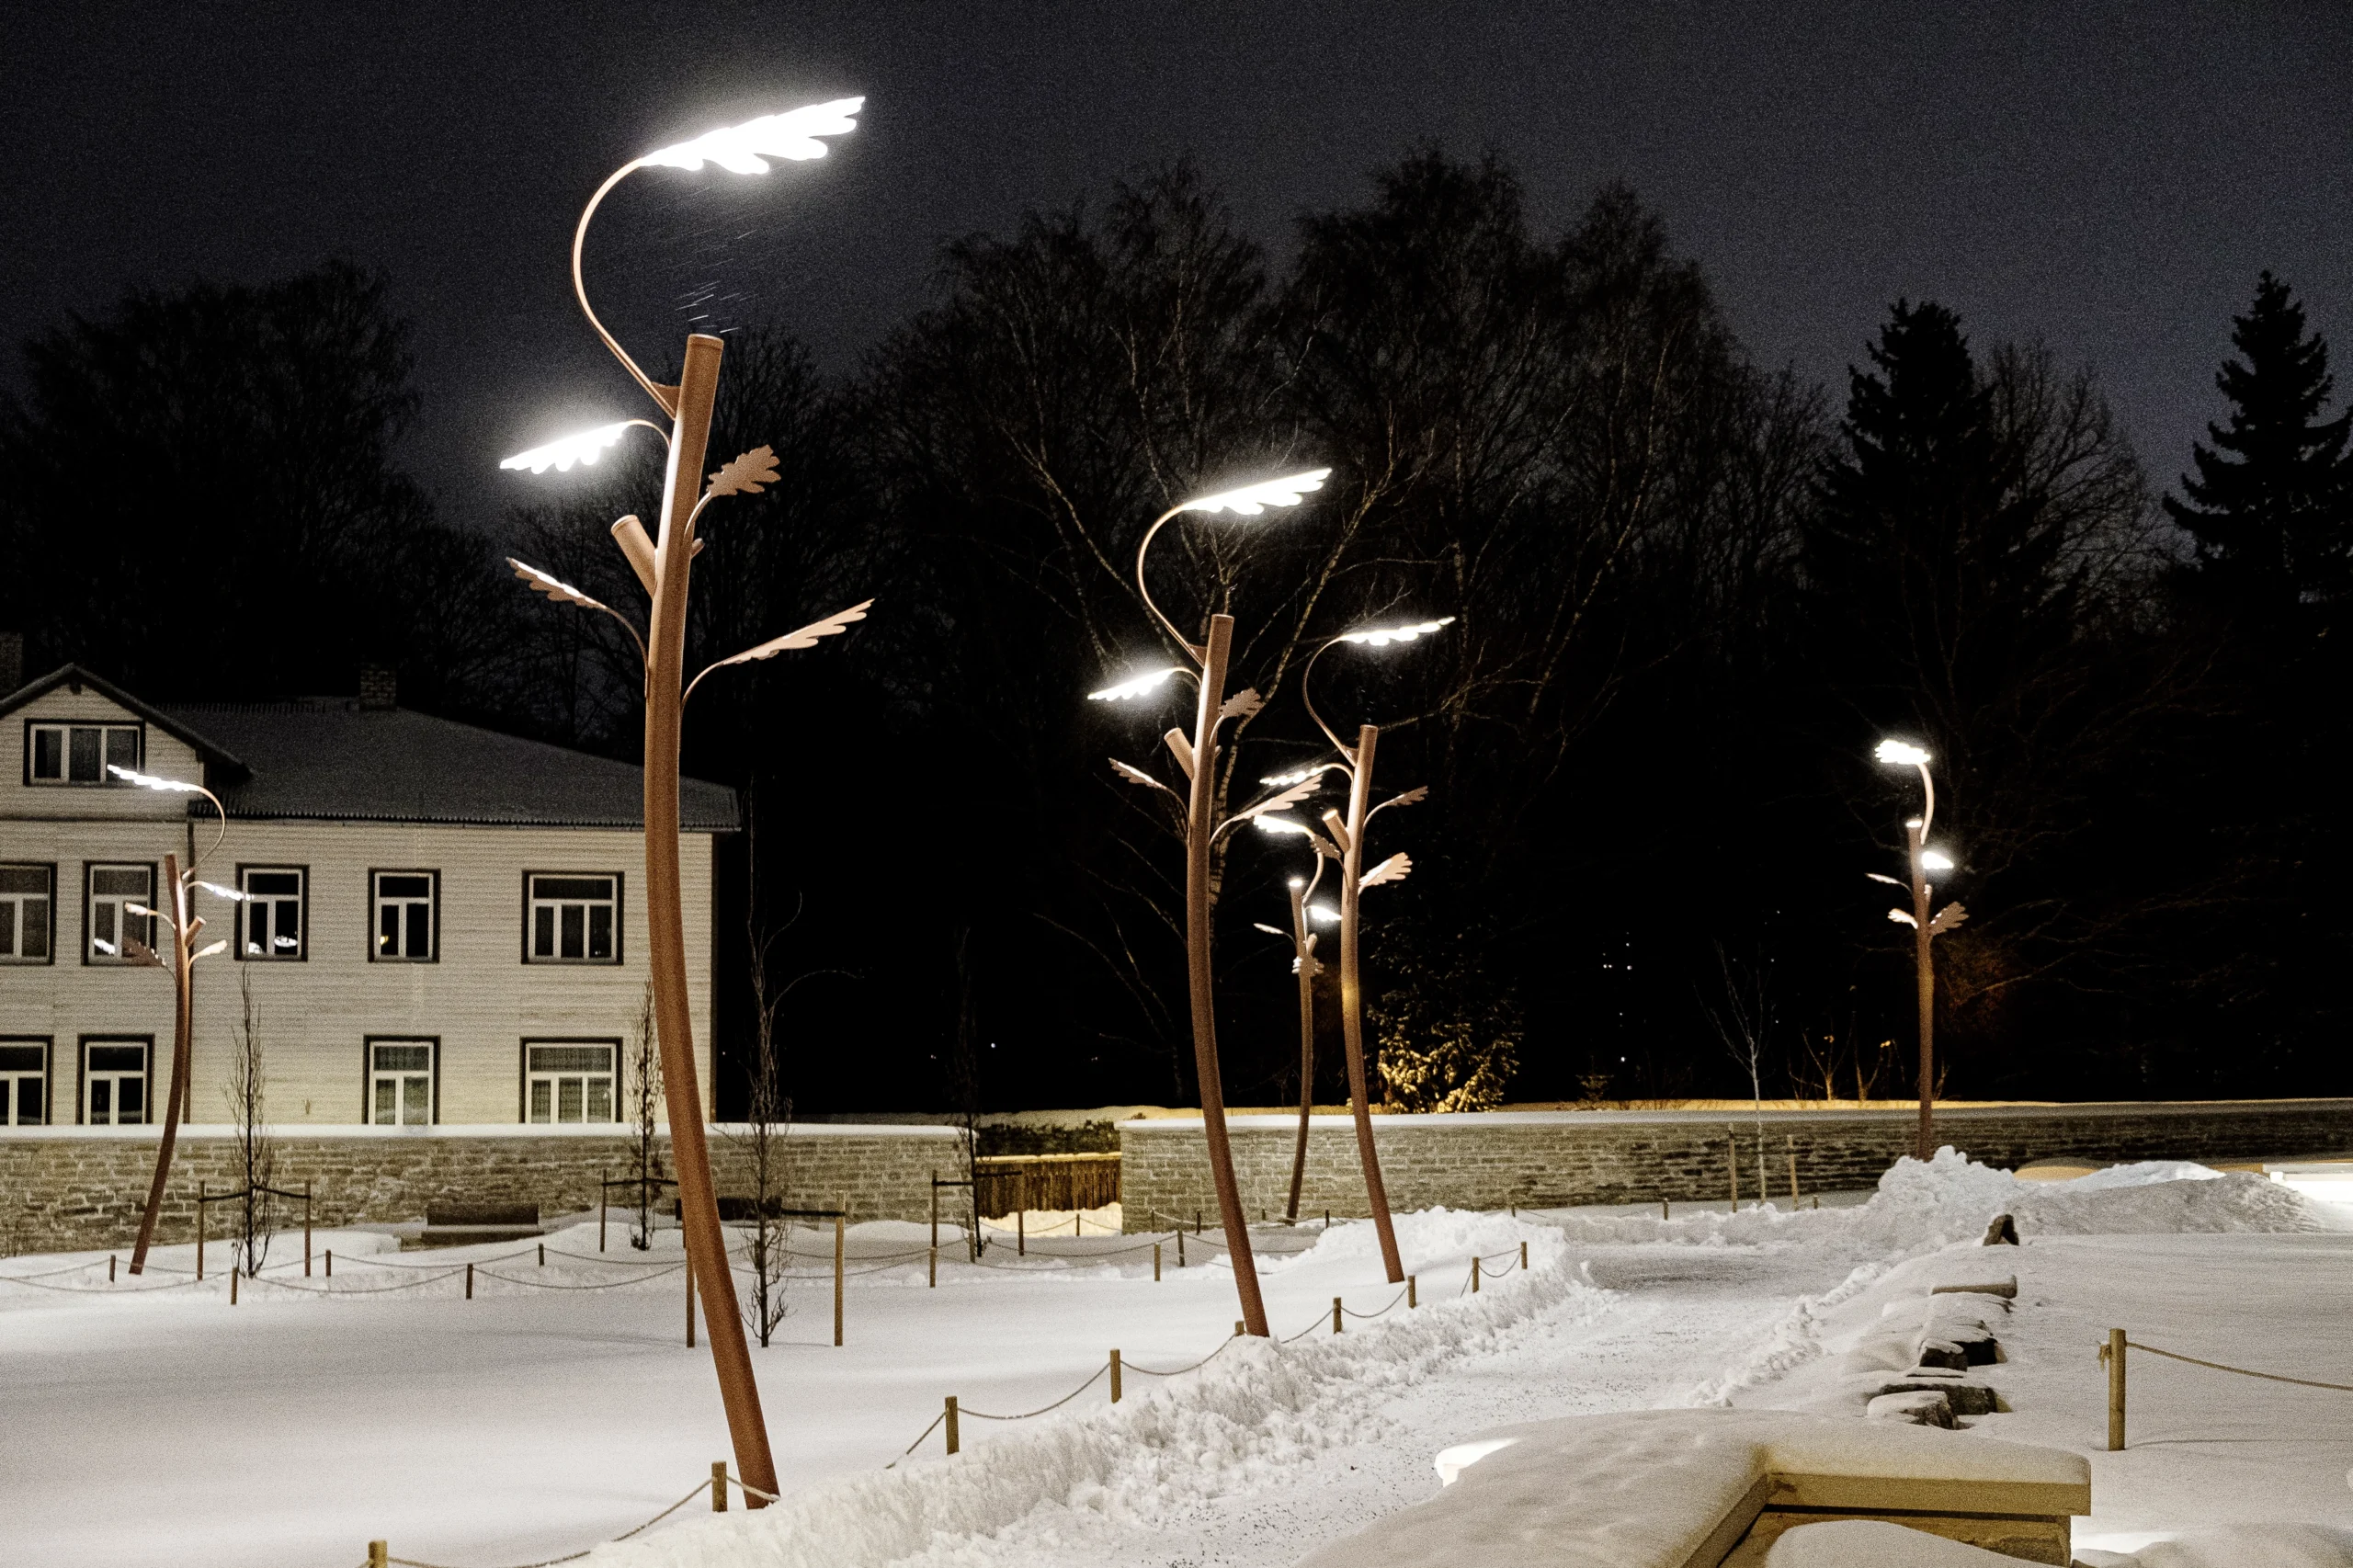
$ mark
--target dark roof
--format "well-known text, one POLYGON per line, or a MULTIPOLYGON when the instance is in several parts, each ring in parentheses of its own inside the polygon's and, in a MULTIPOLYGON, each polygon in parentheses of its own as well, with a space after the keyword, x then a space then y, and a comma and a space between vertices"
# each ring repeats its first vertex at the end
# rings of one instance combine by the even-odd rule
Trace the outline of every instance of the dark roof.
POLYGON ((0 693, 0 717, 61 687, 88 687, 110 701, 132 712, 197 750, 219 778, 235 779, 246 770, 239 757, 166 713, 77 665, 70 663, 11 693, 0 693))
MULTIPOLYGON (((639 827, 643 821, 640 767, 402 709, 362 708, 356 699, 335 698, 233 704, 172 704, 169 716, 243 760, 245 775, 220 792, 232 817, 541 825, 639 827)), ((734 790, 722 785, 681 779, 681 826, 688 832, 731 832, 739 827, 734 790)))

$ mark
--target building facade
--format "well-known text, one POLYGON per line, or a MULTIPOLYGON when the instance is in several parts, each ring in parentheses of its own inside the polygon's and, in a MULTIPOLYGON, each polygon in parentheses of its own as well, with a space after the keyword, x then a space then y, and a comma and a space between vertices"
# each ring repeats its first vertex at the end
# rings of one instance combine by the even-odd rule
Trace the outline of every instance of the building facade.
MULTIPOLYGON (((233 1062, 249 1028, 261 1051, 270 1123, 413 1127, 616 1122, 623 1119, 647 979, 641 775, 636 767, 398 708, 387 676, 370 676, 361 696, 241 704, 151 704, 72 665, 0 699, 0 1127, 151 1125, 162 1113, 174 1028, 170 973, 138 960, 138 944, 155 941, 166 852, 199 864, 199 946, 225 940, 225 949, 195 964, 190 1122, 228 1121, 233 1062), (202 798, 138 787, 112 768, 205 785, 226 805, 226 831, 202 798)), ((683 879, 692 1015, 706 1118, 711 1096, 711 869, 714 835, 737 827, 733 792, 690 779, 682 783, 683 879)))

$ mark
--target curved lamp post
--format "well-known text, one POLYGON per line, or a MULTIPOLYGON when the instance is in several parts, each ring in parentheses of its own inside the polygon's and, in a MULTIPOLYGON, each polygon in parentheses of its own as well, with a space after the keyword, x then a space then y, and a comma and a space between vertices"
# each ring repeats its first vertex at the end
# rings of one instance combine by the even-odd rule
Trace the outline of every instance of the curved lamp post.
POLYGON ((642 772, 650 970, 688 1263, 706 1304, 706 1324, 739 1473, 752 1488, 747 1506, 757 1507, 779 1487, 715 1200, 692 1037, 680 882, 678 760, 683 708, 694 685, 716 669, 810 646, 862 618, 871 600, 711 665, 688 683, 683 669, 690 562, 699 547, 694 529, 703 508, 720 496, 756 492, 778 478, 773 451, 764 446, 731 460, 701 482, 723 344, 715 335, 689 335, 678 385, 654 381, 604 327, 587 301, 581 262, 589 223, 603 198, 635 170, 657 165, 699 171, 707 161, 739 175, 767 174, 769 159, 805 160, 824 156, 826 137, 854 131, 862 98, 847 98, 769 116, 641 156, 617 169, 592 195, 575 230, 572 263, 575 293, 592 328, 671 422, 669 429, 645 419, 625 419, 508 458, 501 467, 540 472, 594 461, 634 426, 663 435, 669 448, 658 532, 650 539, 635 516, 621 518, 610 530, 652 603, 644 636, 619 612, 542 571, 510 560, 519 578, 551 600, 612 615, 629 630, 645 662, 645 720, 642 772))
MULTIPOLYGON (((1279 937, 1289 935, 1294 952, 1292 966, 1298 983, 1301 1034, 1300 1112, 1285 1220, 1295 1224, 1298 1220, 1313 1105, 1314 1051, 1313 980, 1324 971, 1314 951, 1319 935, 1312 930, 1310 921, 1336 922, 1340 915, 1328 906, 1310 903, 1324 873, 1326 858, 1319 854, 1311 878, 1293 878, 1288 880, 1291 925, 1290 933, 1263 923, 1254 923, 1256 929, 1279 937)), ((1271 833, 1313 833, 1293 819, 1263 814, 1256 818, 1261 830, 1271 833)))
MULTIPOLYGON (((165 856, 165 881, 171 903, 169 913, 126 903, 126 915, 153 920, 171 933, 173 952, 169 964, 151 947, 121 933, 120 954, 139 965, 171 968, 175 988, 175 1027, 171 1080, 155 1164, 129 1272, 142 1275, 176 1149, 177 1131, 189 1093, 192 1066, 192 962, 222 952, 230 944, 220 938, 199 949, 194 943, 205 922, 192 913, 195 891, 199 888, 231 901, 242 901, 245 895, 235 890, 197 881, 196 874, 203 856, 195 854, 183 872, 175 851, 165 856)), ((109 771, 132 785, 162 792, 200 794, 212 804, 219 823, 214 841, 204 855, 217 851, 225 835, 226 814, 218 798, 201 786, 109 765, 109 771)), ((103 948, 107 945, 93 937, 93 944, 103 948)))
POLYGON ((1363 1041, 1358 920, 1361 892, 1371 887, 1404 880, 1413 868, 1409 856, 1395 854, 1368 870, 1363 868, 1363 852, 1370 817, 1390 807, 1415 803, 1427 798, 1427 787, 1418 787, 1373 807, 1369 802, 1379 727, 1360 724, 1355 746, 1344 743, 1312 702, 1312 675, 1317 660, 1334 646, 1344 643, 1377 649, 1414 642, 1451 623, 1453 617, 1403 627, 1364 629, 1330 637, 1311 654, 1302 673, 1302 697, 1309 713, 1343 758, 1310 770, 1311 778, 1331 769, 1342 772, 1350 782, 1347 814, 1328 808, 1322 816, 1329 839, 1311 835, 1320 852, 1340 863, 1340 983, 1343 1034, 1354 1123, 1368 1196, 1389 1282, 1403 1283, 1404 1274, 1370 1122, 1368 1076, 1363 1041))
MULTIPOLYGON (((1934 784, 1928 770, 1929 755, 1924 748, 1890 738, 1879 744, 1874 756, 1881 764, 1915 767, 1925 792, 1922 814, 1906 822, 1908 867, 1912 910, 1890 909, 1889 919, 1914 927, 1918 1049, 1918 1124, 1915 1156, 1925 1163, 1934 1154, 1933 1109, 1935 1088, 1933 1052, 1934 974, 1931 953, 1932 938, 1961 925, 1968 918, 1965 907, 1955 902, 1931 915, 1933 890, 1927 880, 1927 872, 1951 869, 1953 863, 1948 856, 1925 845, 1935 808, 1934 784)), ((1907 884, 1879 873, 1866 873, 1872 880, 1902 888, 1907 884)))
POLYGON ((1269 506, 1289 507, 1321 487, 1330 470, 1318 469, 1181 502, 1157 517, 1140 541, 1136 562, 1136 586, 1148 612, 1192 660, 1198 670, 1173 667, 1145 674, 1089 695, 1091 700, 1125 700, 1158 690, 1173 675, 1195 675, 1199 689, 1193 736, 1173 727, 1163 738, 1188 781, 1183 797, 1149 774, 1114 759, 1112 766, 1121 778, 1176 796, 1183 805, 1187 852, 1187 942, 1193 1037, 1208 1153, 1246 1334, 1265 1337, 1268 1330, 1228 1138, 1215 1029, 1211 949, 1211 851, 1214 838, 1227 828, 1304 797, 1313 784, 1259 801, 1222 824, 1215 823, 1217 731, 1228 718, 1247 718, 1264 704, 1255 689, 1225 697, 1223 690, 1234 622, 1228 614, 1211 615, 1206 643, 1195 643, 1177 630, 1150 597, 1145 573, 1146 553, 1163 526, 1185 512, 1257 517, 1269 506))

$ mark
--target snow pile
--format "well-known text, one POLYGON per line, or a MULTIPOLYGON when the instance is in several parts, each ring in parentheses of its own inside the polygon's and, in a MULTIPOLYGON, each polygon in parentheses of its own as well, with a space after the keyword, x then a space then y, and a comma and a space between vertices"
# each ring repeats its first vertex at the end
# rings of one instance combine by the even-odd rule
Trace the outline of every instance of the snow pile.
POLYGON ((1764 1559, 1765 1568, 1998 1568, 2018 1563, 2018 1559, 1884 1521, 1855 1519, 1802 1526, 1788 1531, 1776 1540, 1764 1559))
POLYGON ((2255 1525, 2194 1531, 2150 1544, 2129 1555, 2081 1550, 2078 1559, 2090 1568, 2353 1568, 2353 1530, 2313 1525, 2255 1525))
POLYGON ((2223 1173, 2183 1161, 2146 1162, 2110 1167, 2068 1181, 2020 1181, 2007 1171, 1979 1164, 1947 1145, 1930 1162, 1902 1158, 1882 1176, 1872 1198, 1859 1208, 1785 1212, 1768 1203, 1733 1214, 1710 1210, 1677 1219, 1571 1216, 1557 1222, 1571 1240, 1593 1244, 1679 1243, 1708 1245, 1847 1244, 1857 1256, 1908 1254, 1980 1239, 1998 1214, 2013 1214, 2024 1237, 2044 1234, 2318 1232, 2343 1228, 2290 1187, 2246 1173, 2223 1173))
MULTIPOLYGON (((630 1568, 845 1568, 912 1560, 970 1562, 990 1554, 985 1538, 1040 1511, 1068 1510, 1075 1531, 1096 1518, 1147 1527, 1176 1506, 1279 1480, 1318 1451, 1383 1436, 1391 1426, 1377 1406, 1458 1357, 1502 1349, 1522 1321, 1567 1302, 1597 1318, 1610 1298, 1573 1267, 1550 1229, 1495 1216, 1439 1211, 1397 1217, 1398 1242, 1407 1260, 1506 1251, 1531 1241, 1531 1269, 1500 1275, 1478 1296, 1430 1301, 1335 1336, 1312 1333, 1289 1346, 1242 1337, 1230 1341, 1206 1366, 1155 1385, 1131 1366, 1120 1405, 1084 1407, 1003 1426, 965 1416, 961 1429, 972 1449, 956 1457, 915 1460, 881 1472, 812 1487, 760 1512, 686 1525, 646 1539, 598 1548, 588 1561, 630 1568)), ((1372 1226, 1336 1226, 1290 1266, 1376 1251, 1372 1226)))

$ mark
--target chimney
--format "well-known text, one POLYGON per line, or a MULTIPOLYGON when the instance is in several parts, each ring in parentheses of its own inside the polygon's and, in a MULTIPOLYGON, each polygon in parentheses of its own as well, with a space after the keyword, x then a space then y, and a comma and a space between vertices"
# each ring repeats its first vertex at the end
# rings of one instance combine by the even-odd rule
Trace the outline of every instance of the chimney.
POLYGON ((19 631, 0 631, 0 697, 14 692, 24 684, 24 635, 19 631))
POLYGON ((358 681, 358 707, 363 710, 391 710, 397 706, 397 671, 390 666, 364 665, 360 668, 358 681))

